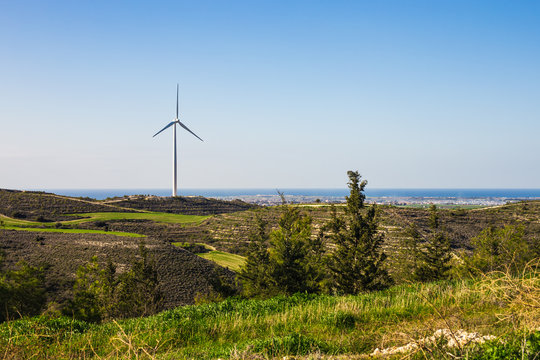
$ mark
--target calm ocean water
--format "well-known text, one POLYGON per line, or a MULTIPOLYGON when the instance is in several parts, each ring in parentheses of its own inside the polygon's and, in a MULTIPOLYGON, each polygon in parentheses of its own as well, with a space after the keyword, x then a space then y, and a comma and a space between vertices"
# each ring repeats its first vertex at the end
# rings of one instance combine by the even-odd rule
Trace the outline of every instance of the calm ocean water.
MULTIPOLYGON (((517 199, 540 198, 540 189, 367 189, 365 194, 369 197, 412 197, 435 198, 447 197, 460 198, 500 198, 517 199)), ((96 199, 104 199, 110 197, 141 194, 146 195, 167 196, 171 195, 171 189, 32 189, 43 191, 50 192, 62 195, 78 197, 88 197, 96 199)), ((179 195, 186 196, 225 197, 243 196, 250 195, 277 195, 277 189, 179 189, 179 195)), ((287 195, 333 197, 343 197, 349 194, 348 189, 290 189, 284 188, 278 190, 287 195)))

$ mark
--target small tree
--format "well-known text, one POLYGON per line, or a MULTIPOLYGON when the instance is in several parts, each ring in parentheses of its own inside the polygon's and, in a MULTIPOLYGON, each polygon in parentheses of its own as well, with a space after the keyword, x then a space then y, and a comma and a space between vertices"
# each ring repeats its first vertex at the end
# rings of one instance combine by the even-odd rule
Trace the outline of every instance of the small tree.
POLYGON ((161 309, 163 299, 163 295, 160 289, 157 270, 153 258, 149 256, 148 250, 145 246, 144 242, 139 243, 139 258, 132 261, 131 269, 120 276, 118 282, 117 297, 116 295, 118 314, 119 317, 126 317, 145 316, 153 314, 161 309))
POLYGON ((270 258, 267 246, 269 239, 269 234, 267 229, 268 223, 259 215, 256 219, 256 229, 250 234, 248 251, 245 265, 238 274, 238 278, 242 282, 244 295, 249 297, 269 295, 271 291, 270 262, 270 258))
POLYGON ((465 263, 468 271, 473 275, 484 272, 510 270, 510 272, 515 273, 523 269, 526 263, 531 260, 535 255, 524 238, 523 227, 507 225, 503 228, 499 228, 489 227, 485 229, 477 236, 472 239, 471 243, 474 247, 473 255, 465 258, 465 263))
POLYGON ((420 266, 420 255, 422 238, 415 223, 411 223, 405 230, 400 238, 399 237, 398 247, 393 268, 395 272, 393 275, 396 281, 418 281, 418 270, 420 266))
MULTIPOLYGON (((43 268, 37 268, 29 265, 22 261, 17 264, 17 268, 13 270, 8 270, 0 272, 0 322, 26 315, 37 315, 42 309, 45 304, 46 298, 44 286, 44 279, 43 268)), ((2 267, 3 257, 0 253, 0 268, 2 267)))
POLYGON ((431 230, 431 233, 426 240, 421 250, 418 254, 419 258, 419 265, 416 272, 416 279, 420 281, 432 281, 446 278, 451 268, 450 263, 452 257, 451 250, 451 245, 449 239, 440 229, 440 219, 436 205, 430 205, 430 217, 429 222, 431 230))
POLYGON ((279 221, 279 228, 270 234, 271 241, 270 260, 270 272, 273 285, 278 291, 287 294, 292 294, 298 292, 314 292, 315 289, 309 268, 308 260, 309 242, 311 234, 311 225, 312 219, 308 216, 300 214, 298 208, 284 205, 282 215, 279 221))
POLYGON ((153 314, 160 310, 163 298, 159 286, 157 271, 153 260, 143 242, 139 246, 139 258, 132 261, 131 268, 123 274, 117 275, 115 265, 109 260, 104 268, 99 265, 98 258, 94 256, 88 264, 79 267, 73 289, 73 297, 64 310, 65 314, 74 316, 75 318, 91 322, 99 322, 106 319, 142 316, 153 314))
POLYGON ((80 266, 76 273, 76 277, 73 289, 73 297, 64 310, 65 313, 73 316, 74 318, 90 322, 100 322, 106 315, 103 309, 106 307, 105 302, 112 299, 104 296, 111 291, 105 288, 104 275, 104 270, 100 268, 97 256, 94 256, 88 264, 80 266))
POLYGON ((329 269, 331 273, 333 290, 339 293, 356 294, 363 291, 368 291, 381 289, 389 285, 390 278, 384 266, 386 256, 382 250, 383 234, 378 232, 377 210, 375 204, 364 211, 364 202, 365 198, 364 191, 367 181, 360 181, 361 177, 358 172, 348 171, 350 195, 346 199, 345 217, 338 217, 334 209, 330 225, 331 237, 335 245, 335 249, 329 259, 329 269))
POLYGON ((321 251, 323 247, 322 240, 319 236, 312 239, 311 232, 311 218, 300 213, 297 207, 286 205, 284 197, 281 193, 282 199, 282 212, 279 222, 279 228, 268 234, 266 222, 259 218, 257 229, 252 235, 246 264, 239 274, 239 278, 242 282, 244 294, 248 296, 270 296, 278 294, 292 294, 298 292, 320 292, 320 283, 323 271, 321 266, 322 258, 321 251), (267 249, 266 242, 270 242, 267 249))

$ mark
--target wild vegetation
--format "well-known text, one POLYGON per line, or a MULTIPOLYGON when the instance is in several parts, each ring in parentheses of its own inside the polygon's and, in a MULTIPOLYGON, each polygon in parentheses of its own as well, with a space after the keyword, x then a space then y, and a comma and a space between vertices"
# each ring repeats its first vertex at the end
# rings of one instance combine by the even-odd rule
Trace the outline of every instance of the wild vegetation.
POLYGON ((258 208, 258 206, 238 200, 232 201, 226 201, 214 199, 209 199, 202 197, 181 197, 165 198, 154 196, 130 196, 132 197, 117 198, 105 202, 117 206, 135 209, 169 213, 193 215, 211 215, 235 212, 258 208))
POLYGON ((538 272, 535 285, 527 282, 532 278, 492 275, 478 280, 412 284, 392 287, 384 291, 345 296, 309 295, 278 296, 265 300, 251 300, 231 298, 218 303, 181 307, 148 317, 106 322, 97 326, 67 317, 43 316, 9 322, 0 325, 0 345, 6 358, 118 358, 215 359, 219 358, 248 359, 271 358, 292 355, 299 358, 328 359, 340 354, 342 359, 356 359, 361 354, 371 354, 378 348, 383 350, 410 344, 419 344, 411 352, 394 354, 396 358, 406 358, 534 359, 540 350, 540 335, 536 332, 527 330, 531 326, 538 325, 538 308, 528 304, 527 300, 539 299, 538 272), (434 343, 420 341, 431 336, 439 329, 447 329, 457 337, 460 329, 466 329, 468 333, 478 333, 474 339, 489 335, 497 337, 484 343, 464 342, 451 348, 441 337, 434 343), (524 293, 514 297, 507 285, 523 289, 524 293), (515 318, 516 311, 525 316, 515 318))
MULTIPOLYGON (((0 285, 4 324, 0 325, 0 346, 8 358, 49 357, 208 358, 226 357, 242 359, 273 358, 287 355, 324 358, 339 354, 351 358, 366 356, 425 358, 540 358, 539 312, 540 202, 524 202, 491 209, 402 209, 365 204, 364 188, 366 184, 357 172, 348 172, 350 193, 344 206, 303 207, 284 204, 273 208, 258 208, 208 217, 173 213, 184 203, 172 198, 170 212, 154 213, 155 208, 167 209, 167 200, 135 198, 138 209, 126 213, 126 199, 103 204, 123 211, 107 212, 78 212, 75 219, 64 219, 36 228, 41 222, 4 216, 0 225, 0 243, 5 253, 0 285), (117 231, 144 236, 144 240, 118 236, 117 231), (21 229, 62 231, 66 233, 27 232, 21 229)), ((65 218, 74 214, 61 211, 65 218)))

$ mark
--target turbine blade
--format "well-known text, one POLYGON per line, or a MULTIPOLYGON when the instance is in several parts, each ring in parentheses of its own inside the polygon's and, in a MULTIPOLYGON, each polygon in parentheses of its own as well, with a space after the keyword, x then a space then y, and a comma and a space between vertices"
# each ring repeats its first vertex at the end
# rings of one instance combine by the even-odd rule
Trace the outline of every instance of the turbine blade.
POLYGON ((200 140, 203 141, 202 139, 193 132, 186 126, 181 122, 178 120, 179 125, 189 132, 200 140))
POLYGON ((178 106, 179 98, 178 100, 179 94, 178 96, 179 90, 179 86, 177 82, 177 94, 176 109, 176 119, 178 119, 178 106))
POLYGON ((152 136, 154 137, 165 130, 171 126, 175 124, 175 121, 172 122, 167 125, 162 129, 154 135, 152 136))

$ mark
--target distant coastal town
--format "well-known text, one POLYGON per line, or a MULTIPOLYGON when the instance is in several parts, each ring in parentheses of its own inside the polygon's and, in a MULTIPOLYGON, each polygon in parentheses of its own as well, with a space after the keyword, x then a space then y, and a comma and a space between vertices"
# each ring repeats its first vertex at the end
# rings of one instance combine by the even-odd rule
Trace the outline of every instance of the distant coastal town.
MULTIPOLYGON (((525 200, 540 200, 540 197, 473 197, 469 198, 447 197, 400 196, 389 196, 369 197, 368 195, 365 202, 374 204, 400 206, 428 206, 432 204, 442 207, 469 206, 497 206, 525 200)), ((238 200, 263 206, 272 206, 280 204, 282 201, 280 194, 261 194, 257 195, 214 196, 215 198, 223 200, 238 200)), ((284 194, 285 199, 288 203, 295 204, 335 204, 344 203, 346 200, 344 196, 324 196, 302 195, 290 195, 284 194)))

